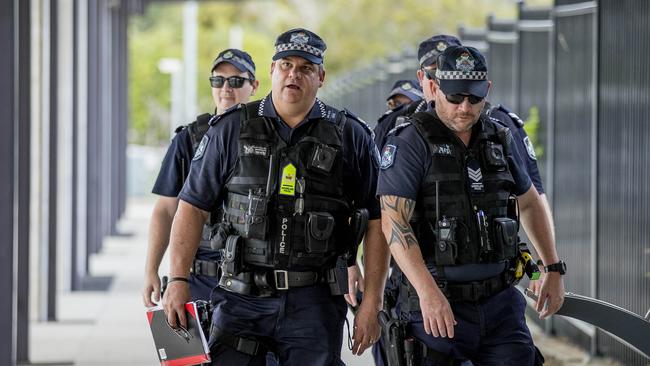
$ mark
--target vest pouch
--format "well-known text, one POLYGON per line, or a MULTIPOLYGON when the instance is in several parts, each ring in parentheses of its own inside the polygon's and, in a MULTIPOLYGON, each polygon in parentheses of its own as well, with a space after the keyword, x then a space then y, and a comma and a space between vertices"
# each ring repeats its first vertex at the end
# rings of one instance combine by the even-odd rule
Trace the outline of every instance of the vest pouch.
POLYGON ((214 226, 212 233, 209 241, 211 250, 220 250, 225 248, 225 244, 228 237, 232 231, 231 224, 226 222, 222 222, 214 226))
POLYGON ((518 235, 518 226, 515 220, 508 218, 496 218, 493 220, 494 236, 494 240, 496 247, 496 251, 501 254, 501 258, 497 259, 507 259, 517 257, 518 235))
POLYGON ((264 196, 249 194, 248 199, 248 208, 244 215, 244 228, 243 237, 249 239, 266 240, 268 224, 267 212, 268 198, 264 196))
POLYGON ((334 248, 330 248, 330 238, 333 232, 335 224, 335 219, 329 212, 307 212, 307 221, 305 227, 306 232, 305 239, 305 249, 307 253, 314 254, 323 254, 334 250, 334 248))
POLYGON ((242 250, 243 243, 242 238, 238 235, 229 235, 227 238, 223 251, 221 267, 222 268, 222 272, 225 276, 230 277, 238 275, 242 270, 243 259, 242 250))

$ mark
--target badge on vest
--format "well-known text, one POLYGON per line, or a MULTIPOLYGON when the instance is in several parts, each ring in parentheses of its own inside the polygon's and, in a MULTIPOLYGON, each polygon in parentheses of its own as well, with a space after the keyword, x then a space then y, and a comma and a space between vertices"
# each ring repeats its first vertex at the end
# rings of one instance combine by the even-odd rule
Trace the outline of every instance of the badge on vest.
POLYGON ((192 160, 195 161, 200 159, 203 157, 209 138, 207 135, 204 135, 199 145, 196 150, 195 154, 192 160))
POLYGON ((470 188, 473 193, 480 193, 484 192, 483 178, 480 166, 476 159, 473 159, 468 162, 467 171, 470 184, 470 188))
POLYGON ((446 144, 433 144, 432 147, 432 153, 435 155, 440 155, 453 157, 453 149, 452 145, 446 144))
POLYGON ((282 169, 282 176, 281 181, 280 190, 279 194, 293 196, 295 195, 296 175, 296 168, 293 164, 289 163, 282 169))
POLYGON ((396 152, 397 148, 395 145, 387 144, 384 148, 381 157, 381 163, 380 165, 381 169, 386 169, 393 165, 394 159, 396 152))
POLYGON ((533 160, 537 160, 534 147, 528 136, 526 136, 523 140, 525 146, 529 157, 533 160))

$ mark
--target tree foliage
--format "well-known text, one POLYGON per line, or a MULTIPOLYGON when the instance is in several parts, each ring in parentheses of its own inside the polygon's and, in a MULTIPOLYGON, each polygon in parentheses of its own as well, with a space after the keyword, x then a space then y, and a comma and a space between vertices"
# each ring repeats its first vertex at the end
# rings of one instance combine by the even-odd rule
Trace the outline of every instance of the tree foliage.
MULTIPOLYGON (((371 0, 259 0, 255 1, 199 1, 198 28, 198 61, 197 92, 200 111, 209 111, 214 108, 207 79, 212 61, 219 51, 230 46, 231 30, 239 27, 243 33, 243 48, 252 55, 257 67, 257 78, 261 81, 257 98, 267 94, 270 89, 269 72, 275 37, 281 32, 294 27, 304 27, 314 31, 323 37, 328 47, 325 57, 328 78, 357 67, 369 64, 378 58, 416 46, 421 40, 439 33, 455 34, 460 23, 472 28, 484 27, 487 14, 494 13, 500 18, 513 18, 517 12, 513 0, 405 0, 401 1, 371 0)), ((150 2, 145 15, 131 18, 129 29, 129 64, 130 138, 131 142, 152 145, 162 145, 168 142, 170 98, 170 78, 158 70, 159 59, 167 57, 182 58, 182 3, 150 2)), ((535 0, 538 5, 550 0, 535 0)))

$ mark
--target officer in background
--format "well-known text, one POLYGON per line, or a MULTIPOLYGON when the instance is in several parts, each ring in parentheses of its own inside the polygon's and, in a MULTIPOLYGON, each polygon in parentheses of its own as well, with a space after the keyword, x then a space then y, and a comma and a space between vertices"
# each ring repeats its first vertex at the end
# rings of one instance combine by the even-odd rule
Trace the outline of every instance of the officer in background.
POLYGON ((422 91, 418 81, 416 80, 397 80, 394 84, 387 98, 386 103, 388 109, 387 114, 399 107, 414 102, 419 102, 423 97, 422 91))
POLYGON ((378 200, 374 194, 378 172, 378 153, 367 126, 347 112, 335 110, 315 97, 325 78, 323 56, 327 46, 319 36, 305 29, 292 29, 277 37, 271 70, 272 92, 261 100, 231 110, 212 121, 213 127, 206 133, 194 157, 189 177, 179 196, 180 204, 172 227, 170 283, 165 296, 164 306, 171 326, 187 325, 183 305, 190 298, 187 283, 193 255, 199 243, 201 227, 209 212, 224 204, 224 220, 219 227, 223 235, 223 253, 222 276, 212 295, 214 310, 210 342, 213 365, 260 365, 264 363, 264 353, 269 349, 276 353, 281 365, 341 365, 342 330, 347 310, 344 298, 346 280, 334 266, 338 257, 347 253, 353 263, 359 236, 365 234, 365 298, 354 320, 353 353, 360 354, 379 337, 377 315, 380 308, 389 255, 380 227, 378 200))
MULTIPOLYGON (((179 127, 168 149, 152 192, 159 196, 154 208, 150 223, 144 285, 142 292, 144 305, 150 307, 160 300, 160 279, 158 273, 159 267, 168 245, 172 223, 179 201, 177 197, 188 175, 192 157, 209 126, 210 114, 204 114, 197 117, 197 120, 185 126, 179 127)), ((210 80, 212 95, 216 107, 215 114, 220 114, 238 103, 246 103, 256 91, 259 83, 255 78, 255 65, 249 53, 236 49, 226 49, 218 54, 212 64, 210 80)), ((190 277, 190 290, 193 300, 209 300, 211 291, 218 283, 217 273, 219 254, 209 248, 210 225, 206 225, 202 243, 197 252, 190 277)))
POLYGON ((546 266, 547 276, 541 287, 536 309, 542 319, 555 313, 563 304, 564 288, 561 276, 565 271, 565 265, 557 256, 550 219, 543 202, 526 173, 517 149, 513 147, 511 132, 495 124, 482 112, 490 86, 484 57, 473 47, 450 46, 437 58, 437 71, 429 77, 429 90, 423 85, 425 96, 429 92, 436 102, 433 111, 417 113, 393 130, 383 148, 377 194, 382 204, 382 227, 392 254, 406 280, 399 293, 400 314, 409 322, 411 335, 421 343, 419 352, 427 365, 448 364, 453 361, 468 360, 491 365, 533 365, 536 361, 536 351, 524 318, 526 300, 513 286, 512 263, 517 254, 517 220, 508 216, 509 196, 517 196, 522 223, 546 266))
POLYGON ((437 56, 450 45, 460 45, 460 41, 455 37, 447 35, 435 35, 419 43, 418 51, 418 60, 420 68, 416 73, 419 85, 418 90, 423 92, 423 99, 414 100, 408 104, 403 104, 392 109, 380 117, 374 129, 375 139, 376 146, 381 149, 385 142, 388 132, 395 127, 397 118, 401 116, 407 116, 420 111, 426 110, 428 105, 435 98, 428 91, 423 88, 427 79, 427 71, 431 71, 435 72, 437 56))

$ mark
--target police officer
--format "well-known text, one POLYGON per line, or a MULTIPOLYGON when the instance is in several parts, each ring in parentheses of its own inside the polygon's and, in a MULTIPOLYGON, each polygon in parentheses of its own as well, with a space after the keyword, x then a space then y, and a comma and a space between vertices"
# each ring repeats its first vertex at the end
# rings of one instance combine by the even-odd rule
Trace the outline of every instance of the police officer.
POLYGON ((421 88, 417 80, 397 80, 394 84, 387 98, 386 103, 388 110, 386 114, 390 113, 393 110, 403 105, 409 104, 421 100, 423 96, 421 88))
POLYGON ((223 204, 225 212, 220 228, 224 231, 222 278, 212 294, 214 310, 210 342, 213 365, 258 365, 264 362, 263 352, 269 348, 276 353, 281 365, 326 365, 341 364, 342 329, 347 308, 342 295, 346 291, 336 286, 340 272, 333 267, 338 257, 356 250, 358 235, 366 225, 364 245, 366 272, 365 299, 354 320, 353 353, 360 354, 379 337, 377 314, 380 307, 389 254, 380 230, 378 201, 374 195, 378 170, 377 151, 368 128, 349 113, 338 111, 317 99, 316 95, 324 80, 323 56, 327 46, 319 36, 305 29, 292 29, 277 37, 271 70, 272 92, 263 99, 232 110, 213 120, 214 125, 204 137, 194 157, 189 177, 179 196, 179 208, 173 224, 171 246, 171 277, 164 304, 170 325, 186 325, 183 305, 189 298, 187 279, 193 254, 199 242, 201 227, 209 212, 223 204))
MULTIPOLYGON (((158 275, 159 266, 168 245, 171 226, 179 201, 177 197, 188 174, 192 157, 209 126, 210 114, 203 114, 195 121, 178 129, 168 149, 152 192, 159 196, 154 208, 150 223, 144 285, 142 295, 145 306, 154 306, 160 297, 160 279, 158 275)), ((210 80, 212 95, 216 108, 215 113, 219 114, 237 104, 248 102, 250 96, 254 95, 259 83, 255 78, 255 65, 249 53, 236 49, 226 49, 219 53, 212 64, 210 80)), ((192 266, 192 273, 190 277, 190 287, 193 300, 209 300, 211 289, 217 285, 217 267, 218 253, 210 250, 208 241, 204 241, 204 245, 199 248, 192 266)), ((209 233, 210 226, 206 225, 206 237, 209 233)))
POLYGON ((419 85, 417 89, 423 93, 423 97, 408 104, 403 104, 392 109, 385 114, 378 120, 374 130, 375 138, 375 142, 380 149, 383 147, 388 132, 396 126, 397 117, 410 115, 416 112, 422 111, 427 109, 430 102, 434 100, 434 96, 424 88, 428 76, 427 72, 435 72, 437 56, 449 45, 460 45, 460 41, 455 37, 447 35, 435 35, 419 43, 418 51, 418 62, 420 66, 416 73, 419 85))
POLYGON ((517 254, 517 220, 508 216, 509 196, 517 196, 522 221, 548 272, 535 308, 543 319, 554 313, 562 306, 564 291, 562 277, 566 267, 557 255, 551 225, 542 200, 525 172, 509 131, 491 122, 482 111, 490 86, 484 57, 473 47, 450 46, 437 58, 437 67, 429 91, 436 100, 434 110, 414 114, 407 122, 395 128, 382 151, 378 191, 382 207, 382 227, 394 259, 408 280, 400 290, 399 310, 409 322, 412 335, 422 344, 421 353, 428 365, 447 364, 452 360, 470 360, 475 363, 495 365, 534 365, 536 354, 524 317, 526 302, 513 286, 511 266, 517 254))

